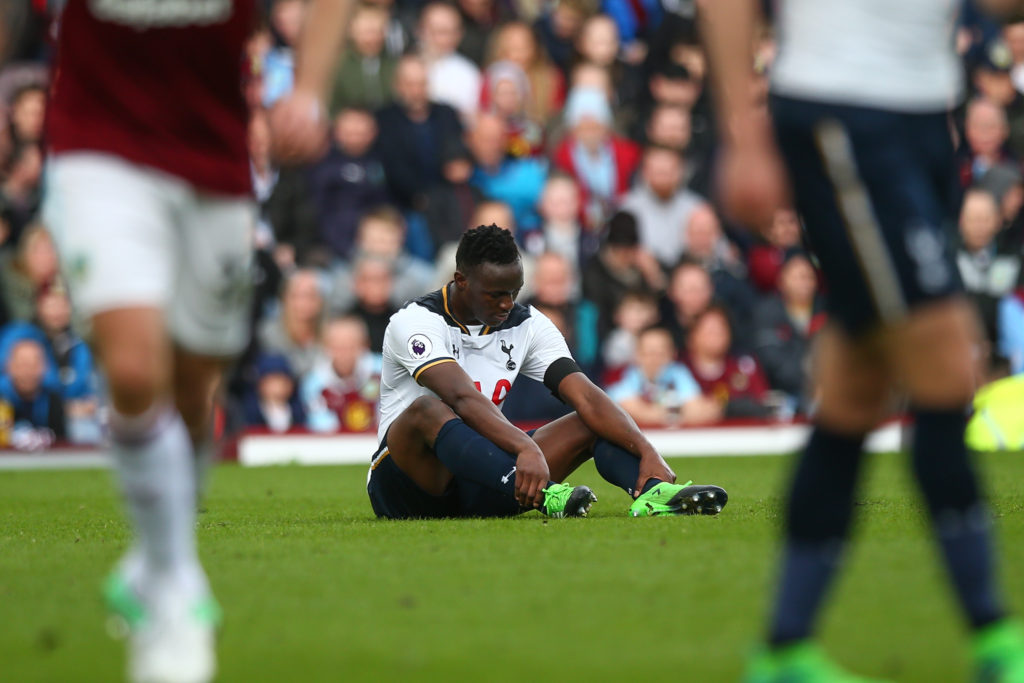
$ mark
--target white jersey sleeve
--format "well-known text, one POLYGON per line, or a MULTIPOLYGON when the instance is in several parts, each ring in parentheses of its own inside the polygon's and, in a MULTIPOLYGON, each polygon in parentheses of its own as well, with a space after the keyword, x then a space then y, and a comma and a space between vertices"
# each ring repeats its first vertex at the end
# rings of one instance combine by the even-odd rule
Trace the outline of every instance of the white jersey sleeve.
POLYGON ((386 330, 384 344, 385 355, 391 358, 411 375, 417 382, 421 373, 430 367, 447 362, 455 362, 449 347, 449 333, 447 324, 440 316, 416 304, 412 304, 396 313, 391 319, 386 330))
POLYGON ((529 307, 532 320, 532 332, 521 372, 525 376, 540 382, 545 382, 547 372, 551 365, 561 359, 567 359, 578 370, 563 335, 551 321, 548 317, 533 307, 529 307))

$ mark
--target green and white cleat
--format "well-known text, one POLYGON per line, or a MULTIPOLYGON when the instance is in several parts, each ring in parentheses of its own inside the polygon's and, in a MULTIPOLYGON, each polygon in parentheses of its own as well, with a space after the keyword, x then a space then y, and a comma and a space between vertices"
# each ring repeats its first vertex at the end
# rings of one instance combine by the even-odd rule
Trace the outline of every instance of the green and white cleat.
POLYGON ((668 515, 718 515, 728 502, 728 493, 720 487, 709 485, 693 485, 692 480, 681 485, 664 482, 658 484, 635 500, 629 510, 630 516, 637 517, 668 515))
POLYGON ((973 646, 975 665, 975 683, 1024 683, 1024 629, 1018 621, 1011 619, 1004 619, 981 629, 975 636, 973 646))
POLYGON ((846 671, 830 660, 815 643, 804 641, 777 650, 760 652, 752 659, 743 679, 743 683, 885 683, 879 679, 871 679, 857 676, 846 671))
POLYGON ((545 496, 541 511, 548 516, 553 518, 574 517, 586 517, 592 504, 598 499, 589 487, 581 485, 574 487, 568 484, 558 483, 543 489, 545 496))
POLYGON ((215 636, 222 619, 221 609, 212 595, 205 591, 191 599, 174 583, 166 580, 147 581, 145 592, 139 590, 131 579, 131 572, 125 572, 123 566, 107 579, 102 592, 111 615, 108 621, 108 630, 112 636, 128 639, 128 680, 134 683, 207 683, 214 678, 216 671, 215 636))

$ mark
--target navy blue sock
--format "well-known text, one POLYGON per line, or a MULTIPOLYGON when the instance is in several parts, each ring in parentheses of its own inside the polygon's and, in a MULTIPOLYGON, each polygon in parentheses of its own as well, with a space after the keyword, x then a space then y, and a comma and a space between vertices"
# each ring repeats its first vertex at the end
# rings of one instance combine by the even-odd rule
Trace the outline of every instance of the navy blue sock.
POLYGON ((438 434, 433 447, 434 452, 438 458, 456 477, 464 478, 509 496, 515 496, 515 455, 503 450, 468 426, 460 418, 453 418, 444 424, 438 434))
POLYGON ((822 602, 841 563, 842 552, 852 519, 853 498, 862 459, 863 436, 846 436, 816 426, 800 459, 790 488, 785 521, 786 539, 769 635, 770 644, 777 647, 809 637, 822 602))
POLYGON ((912 460, 915 475, 919 483, 932 519, 934 532, 953 586, 968 619, 974 628, 980 628, 1005 616, 1006 612, 996 586, 989 514, 981 498, 976 474, 970 463, 964 440, 966 416, 963 410, 942 412, 918 411, 916 415, 912 460))
MULTIPOLYGON (((593 448, 593 459, 599 473, 605 480, 620 487, 632 498, 640 470, 640 459, 621 447, 602 438, 598 438, 593 448)), ((641 493, 645 493, 662 481, 655 479, 650 479, 643 486, 641 493)))

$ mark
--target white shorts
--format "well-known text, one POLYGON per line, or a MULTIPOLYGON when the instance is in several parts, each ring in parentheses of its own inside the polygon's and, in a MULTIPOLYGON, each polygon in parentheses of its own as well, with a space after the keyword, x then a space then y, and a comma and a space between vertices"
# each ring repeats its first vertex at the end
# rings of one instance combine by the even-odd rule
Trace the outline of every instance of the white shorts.
POLYGON ((100 312, 129 307, 152 306, 164 310, 170 335, 184 349, 201 355, 228 356, 241 352, 248 342, 252 275, 252 237, 255 215, 254 202, 248 198, 227 198, 203 194, 184 180, 104 154, 84 152, 61 154, 49 160, 44 219, 55 238, 77 315, 90 318, 100 312))

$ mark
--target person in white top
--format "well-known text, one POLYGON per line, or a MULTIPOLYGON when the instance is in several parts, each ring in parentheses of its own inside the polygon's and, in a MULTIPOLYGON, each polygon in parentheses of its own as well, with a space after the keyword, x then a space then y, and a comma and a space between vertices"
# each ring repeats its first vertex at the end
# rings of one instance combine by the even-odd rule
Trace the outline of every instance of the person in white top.
POLYGON ((961 99, 962 77, 952 35, 958 3, 953 0, 784 0, 778 9, 778 56, 771 73, 772 134, 767 114, 753 96, 754 3, 748 0, 717 0, 705 4, 703 22, 724 145, 720 163, 723 202, 734 218, 750 226, 766 225, 787 194, 784 160, 795 201, 827 285, 828 324, 819 334, 816 363, 819 404, 810 438, 798 462, 786 507, 783 560, 765 649, 752 659, 747 681, 859 681, 828 661, 812 640, 814 624, 848 541, 865 436, 885 416, 893 389, 906 393, 915 423, 911 460, 954 591, 972 631, 974 658, 979 680, 1024 681, 1024 629, 1008 615, 994 578, 989 515, 964 443, 966 412, 974 390, 978 323, 958 277, 943 228, 956 218, 955 167, 948 112, 961 99))
POLYGON ((453 5, 442 2, 432 2, 424 7, 420 15, 418 33, 420 53, 428 67, 428 82, 429 94, 432 101, 448 104, 457 110, 466 122, 471 120, 479 108, 482 75, 478 67, 470 60, 456 51, 463 35, 462 19, 458 11, 453 5))
POLYGON ((635 516, 663 514, 717 514, 727 501, 726 491, 716 486, 675 485, 675 475, 628 415, 580 371, 558 329, 539 310, 514 303, 524 280, 518 249, 510 232, 493 224, 468 230, 460 242, 453 280, 439 290, 415 300, 393 316, 386 331, 383 353, 378 451, 373 455, 366 488, 376 515, 388 518, 509 516, 536 508, 551 517, 585 516, 595 498, 589 488, 560 483, 591 456, 603 477, 622 488, 634 499, 630 512, 635 516), (546 385, 556 396, 577 410, 528 434, 508 422, 499 409, 520 372, 546 385))

